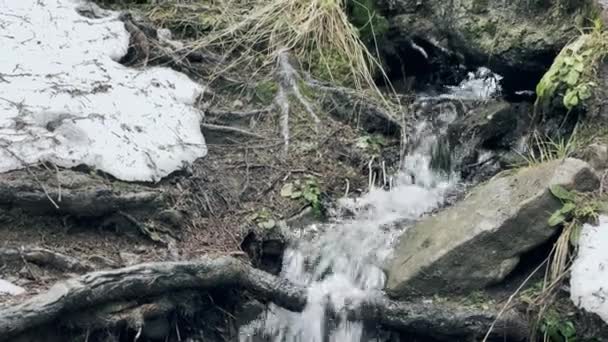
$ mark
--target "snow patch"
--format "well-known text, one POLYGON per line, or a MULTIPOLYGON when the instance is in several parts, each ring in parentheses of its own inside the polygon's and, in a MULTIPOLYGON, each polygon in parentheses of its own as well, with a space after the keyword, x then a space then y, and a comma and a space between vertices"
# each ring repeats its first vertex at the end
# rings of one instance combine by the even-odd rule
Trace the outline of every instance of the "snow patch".
POLYGON ((12 283, 2 279, 0 279, 0 296, 5 295, 13 295, 11 296, 19 295, 25 293, 25 289, 16 285, 12 284, 12 283))
POLYGON ((608 216, 600 216, 600 222, 599 226, 594 226, 587 224, 583 226, 579 242, 579 249, 575 260, 572 266, 570 283, 571 289, 571 299, 578 307, 597 314, 606 322, 608 322, 608 216))
POLYGON ((81 16, 76 10, 87 2, 72 0, 0 0, 0 44, 2 48, 0 55, 0 172, 23 168, 27 164, 48 161, 64 167, 72 167, 82 164, 101 170, 125 181, 157 181, 207 153, 205 141, 200 130, 201 114, 193 105, 204 89, 183 74, 161 67, 138 69, 126 67, 116 62, 126 54, 129 44, 129 35, 116 12, 106 11, 108 17, 92 18, 81 16))

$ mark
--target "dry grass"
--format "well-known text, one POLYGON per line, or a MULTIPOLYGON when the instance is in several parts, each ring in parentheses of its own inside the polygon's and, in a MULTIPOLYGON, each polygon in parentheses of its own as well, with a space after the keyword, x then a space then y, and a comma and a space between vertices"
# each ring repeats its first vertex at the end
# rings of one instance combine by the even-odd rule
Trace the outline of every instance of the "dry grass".
POLYGON ((347 83, 355 89, 373 89, 380 93, 374 82, 373 73, 378 70, 383 73, 382 68, 375 56, 361 40, 357 29, 350 23, 346 11, 346 0, 278 0, 251 2, 245 4, 237 0, 227 0, 219 7, 212 7, 217 14, 213 18, 221 18, 221 25, 217 20, 202 17, 199 9, 190 4, 173 3, 171 9, 166 5, 150 10, 147 15, 154 21, 169 27, 176 26, 195 28, 203 22, 207 32, 204 37, 198 37, 190 48, 214 47, 234 59, 230 67, 241 68, 243 64, 256 65, 261 67, 273 65, 281 52, 287 50, 309 71, 314 67, 331 81, 346 79, 347 83))

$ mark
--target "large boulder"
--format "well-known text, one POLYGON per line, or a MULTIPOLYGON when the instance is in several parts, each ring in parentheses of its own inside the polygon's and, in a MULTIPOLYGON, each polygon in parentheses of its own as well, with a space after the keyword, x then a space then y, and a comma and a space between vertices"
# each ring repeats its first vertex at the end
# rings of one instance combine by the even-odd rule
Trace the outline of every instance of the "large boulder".
POLYGON ((548 226, 548 217, 563 204, 551 194, 549 188, 553 185, 560 185, 568 189, 587 191, 597 188, 599 183, 597 176, 585 162, 575 159, 565 159, 501 174, 475 189, 462 201, 436 215, 427 217, 409 229, 401 236, 388 269, 387 291, 391 296, 400 297, 412 295, 463 292, 481 288, 501 281, 516 267, 522 254, 540 245, 556 234, 557 230, 548 226))
MULTIPOLYGON (((505 76, 504 82, 509 89, 521 87, 531 89, 552 62, 553 58, 569 40, 580 34, 576 26, 585 26, 585 19, 594 17, 595 10, 594 0, 540 1, 518 0, 458 0, 454 1, 436 0, 413 1, 409 0, 379 0, 390 22, 392 40, 403 38, 416 42, 419 46, 442 53, 450 51, 459 56, 466 65, 487 65, 496 72, 505 76)), ((425 51, 431 56, 432 51, 425 51)))

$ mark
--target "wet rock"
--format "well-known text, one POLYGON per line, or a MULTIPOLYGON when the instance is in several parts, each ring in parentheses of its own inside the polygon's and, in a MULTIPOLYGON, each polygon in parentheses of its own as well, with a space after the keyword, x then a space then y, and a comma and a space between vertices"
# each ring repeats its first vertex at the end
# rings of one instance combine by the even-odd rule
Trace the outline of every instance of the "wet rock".
POLYGON ((286 244, 286 238, 281 227, 275 223, 271 226, 260 225, 250 227, 241 244, 241 249, 246 252, 255 267, 262 269, 272 274, 276 274, 280 273, 282 264, 283 254, 286 244))
POLYGON ((481 104, 476 108, 472 109, 449 125, 447 136, 447 143, 451 150, 454 168, 460 172, 464 180, 477 182, 485 180, 513 162, 513 151, 517 151, 527 135, 530 121, 529 116, 532 106, 526 103, 514 104, 503 101, 492 101, 481 104))
POLYGON ((378 0, 389 18, 393 35, 407 38, 421 46, 440 51, 450 51, 453 55, 460 55, 465 65, 487 65, 493 70, 505 76, 504 84, 513 90, 532 89, 560 49, 571 39, 579 35, 576 25, 584 18, 591 18, 593 0, 583 0, 559 2, 547 1, 462 0, 457 2, 441 0, 410 1, 406 0, 378 0))
POLYGON ((150 319, 146 319, 144 326, 142 330, 142 335, 146 338, 153 341, 165 341, 170 333, 170 322, 166 317, 162 316, 163 317, 157 317, 150 319))
POLYGON ((547 221, 551 213, 560 208, 562 203, 549 192, 549 187, 556 184, 580 191, 596 190, 599 181, 589 165, 582 161, 570 158, 563 161, 555 161, 540 165, 507 172, 474 189, 465 199, 433 216, 427 217, 406 231, 400 239, 388 268, 387 293, 396 297, 424 294, 467 292, 500 282, 515 268, 522 254, 540 245, 556 234, 557 230, 548 226, 547 221))

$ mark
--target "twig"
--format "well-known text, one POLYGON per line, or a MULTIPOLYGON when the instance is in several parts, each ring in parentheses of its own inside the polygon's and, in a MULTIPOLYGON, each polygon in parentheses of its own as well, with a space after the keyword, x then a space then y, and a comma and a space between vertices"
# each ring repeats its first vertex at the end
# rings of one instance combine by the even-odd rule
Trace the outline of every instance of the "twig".
POLYGON ((528 275, 516 290, 508 299, 505 304, 499 312, 493 322, 490 326, 482 342, 486 342, 490 336, 496 324, 500 319, 505 312, 509 305, 514 299, 516 295, 520 292, 527 283, 542 267, 544 265, 549 261, 547 257, 541 264, 528 275))

